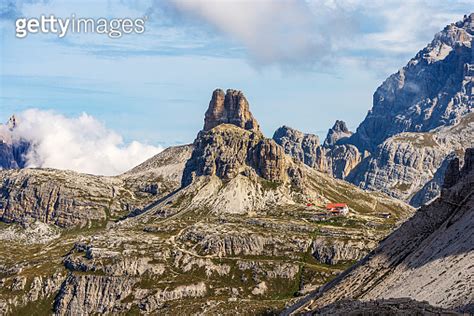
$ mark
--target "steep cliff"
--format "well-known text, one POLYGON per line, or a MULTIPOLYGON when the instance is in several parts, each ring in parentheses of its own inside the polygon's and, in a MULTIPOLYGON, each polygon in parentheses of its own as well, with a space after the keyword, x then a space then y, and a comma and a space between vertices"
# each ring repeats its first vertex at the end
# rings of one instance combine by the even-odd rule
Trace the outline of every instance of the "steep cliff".
POLYGON ((356 299, 364 301, 378 299, 409 297, 414 300, 425 301, 435 306, 473 313, 474 291, 474 267, 472 263, 474 259, 474 147, 466 150, 463 167, 459 171, 459 160, 453 159, 449 164, 441 196, 430 204, 419 209, 413 217, 380 243, 378 247, 353 267, 347 270, 337 278, 303 300, 287 312, 301 311, 305 309, 317 309, 342 299, 356 299))
POLYGON ((324 146, 319 143, 319 139, 316 135, 303 133, 287 126, 280 127, 273 135, 273 140, 284 148, 286 154, 303 163, 322 172, 328 173, 334 177, 341 179, 345 179, 354 167, 358 165, 363 158, 358 149, 354 145, 348 144, 336 144, 337 141, 347 139, 351 134, 347 129, 343 121, 337 121, 333 128, 329 130, 324 146))
POLYGON ((463 152, 463 149, 474 146, 474 112, 462 117, 458 124, 438 128, 429 132, 417 133, 400 133, 389 138, 379 145, 374 153, 352 171, 347 180, 365 189, 378 190, 398 198, 409 201, 414 205, 419 206, 437 196, 440 192, 440 186, 435 184, 434 177, 442 178, 443 163, 450 155, 463 152), (424 191, 427 195, 423 196, 424 191))
POLYGON ((474 79, 474 61, 472 51, 472 45, 474 22, 474 13, 459 22, 449 25, 434 37, 432 42, 412 59, 399 71, 388 78, 374 93, 373 106, 364 120, 353 135, 347 128, 344 122, 338 120, 329 131, 322 147, 316 142, 308 142, 309 136, 285 127, 275 132, 274 139, 285 148, 285 152, 309 166, 328 173, 338 178, 344 179, 365 189, 381 191, 419 207, 440 193, 439 181, 443 176, 444 162, 450 154, 463 152, 464 148, 473 147, 474 121, 472 92, 474 79))
POLYGON ((220 89, 216 89, 213 93, 208 109, 205 114, 204 129, 202 130, 207 131, 221 124, 231 124, 247 130, 258 132, 260 131, 258 123, 253 117, 249 109, 249 105, 247 100, 242 92, 237 90, 229 89, 224 94, 224 91, 220 89))
POLYGON ((426 132, 438 127, 452 125, 458 123, 463 116, 471 112, 473 107, 473 101, 470 97, 471 93, 474 64, 472 52, 472 42, 474 31, 474 13, 466 16, 463 20, 449 25, 435 36, 432 42, 409 61, 407 65, 391 76, 378 88, 374 94, 372 108, 351 139, 359 148, 375 151, 377 146, 389 137, 402 132, 426 132))

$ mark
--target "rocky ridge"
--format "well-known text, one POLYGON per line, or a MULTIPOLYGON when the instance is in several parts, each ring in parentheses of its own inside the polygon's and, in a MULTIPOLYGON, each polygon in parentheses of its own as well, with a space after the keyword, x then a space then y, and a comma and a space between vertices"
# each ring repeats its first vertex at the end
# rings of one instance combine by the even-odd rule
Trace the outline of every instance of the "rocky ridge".
POLYGON ((97 176, 68 171, 49 169, 29 169, 7 170, 0 171, 0 221, 24 224, 37 221, 62 227, 88 227, 119 218, 142 209, 151 203, 169 194, 180 187, 181 179, 184 166, 191 153, 192 147, 188 145, 171 148, 166 150, 126 173, 116 177, 97 176))
POLYGON ((472 111, 473 101, 470 97, 473 84, 472 80, 474 63, 472 55, 472 41, 474 33, 474 12, 461 21, 448 25, 445 29, 438 33, 430 44, 422 50, 404 67, 395 74, 391 75, 374 93, 373 107, 358 128, 352 140, 358 147, 372 151, 387 138, 403 132, 427 132, 439 127, 453 125, 459 122, 461 118, 472 111))
POLYGON ((285 126, 279 128, 273 135, 273 140, 283 147, 287 154, 309 166, 318 170, 329 174, 336 178, 345 179, 353 168, 361 161, 363 157, 355 146, 350 144, 336 144, 328 147, 328 143, 337 143, 337 141, 346 139, 350 133, 345 129, 345 123, 341 121, 337 121, 333 129, 330 129, 324 145, 320 145, 318 136, 311 134, 305 134, 292 128, 285 126), (343 131, 339 131, 342 127, 343 131))
POLYGON ((462 157, 463 149, 474 146, 474 113, 463 116, 458 124, 451 126, 441 127, 429 132, 417 133, 400 133, 389 138, 381 144, 373 155, 367 158, 350 173, 347 180, 365 189, 378 190, 398 198, 409 201, 412 205, 419 206, 440 194, 440 183, 433 180, 436 174, 439 181, 443 176, 443 161, 455 154, 462 157), (424 191, 427 195, 422 195, 424 191), (426 191, 429 186, 430 190, 426 191))
POLYGON ((0 314, 54 313, 60 315, 107 313, 181 314, 200 313, 217 314, 275 312, 293 298, 321 286, 367 252, 394 227, 414 212, 409 206, 379 193, 367 193, 347 183, 330 177, 293 160, 274 140, 265 139, 260 132, 229 123, 239 110, 209 130, 201 131, 193 145, 170 148, 119 177, 102 177, 48 169, 1 170, 0 239, 5 240, 0 247, 0 314), (349 203, 349 216, 328 216, 323 213, 325 204, 333 201, 349 203), (22 229, 27 227, 23 238, 12 239, 10 235, 22 229), (381 217, 379 213, 391 213, 391 218, 381 217))
POLYGON ((329 131, 323 146, 317 143, 302 142, 314 136, 295 137, 291 135, 304 134, 287 128, 279 128, 273 138, 285 148, 286 153, 312 167, 357 185, 364 189, 381 191, 419 207, 440 194, 440 181, 447 157, 453 154, 463 153, 463 149, 473 146, 473 103, 472 92, 474 80, 474 61, 472 57, 472 43, 474 23, 474 13, 459 22, 451 24, 435 36, 434 40, 422 50, 399 71, 388 78, 374 93, 373 107, 354 133, 349 132, 343 121, 338 121, 329 131))
POLYGON ((351 298, 364 301, 393 298, 409 297, 415 300, 426 301, 433 306, 472 313, 474 297, 473 279, 474 241, 474 147, 466 150, 463 167, 459 169, 459 159, 452 159, 448 167, 442 193, 440 197, 428 205, 420 208, 413 217, 380 243, 378 247, 354 266, 347 270, 333 281, 307 297, 291 309, 287 313, 308 309, 315 310, 339 300, 351 298))

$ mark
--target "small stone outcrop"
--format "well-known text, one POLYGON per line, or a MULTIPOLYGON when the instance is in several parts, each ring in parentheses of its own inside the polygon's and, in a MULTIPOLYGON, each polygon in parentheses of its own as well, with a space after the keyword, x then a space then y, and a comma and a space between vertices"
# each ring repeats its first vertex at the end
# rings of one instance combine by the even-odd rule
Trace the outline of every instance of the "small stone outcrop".
POLYGON ((325 264, 334 265, 345 262, 354 261, 358 260, 365 256, 370 250, 375 247, 375 243, 369 244, 367 242, 357 241, 352 241, 350 240, 345 242, 337 240, 328 240, 323 238, 319 238, 314 240, 311 247, 313 257, 320 262, 325 264))
MULTIPOLYGON (((363 158, 356 146, 348 144, 340 144, 329 147, 320 145, 318 136, 311 134, 305 134, 290 127, 284 126, 276 130, 273 136, 274 141, 284 148, 285 153, 291 156, 295 159, 311 167, 340 179, 345 179, 352 169, 356 167, 363 158)), ((345 138, 351 135, 343 121, 337 121, 334 127, 330 131, 324 144, 328 143, 328 138, 333 139, 334 143, 339 139, 345 138)))

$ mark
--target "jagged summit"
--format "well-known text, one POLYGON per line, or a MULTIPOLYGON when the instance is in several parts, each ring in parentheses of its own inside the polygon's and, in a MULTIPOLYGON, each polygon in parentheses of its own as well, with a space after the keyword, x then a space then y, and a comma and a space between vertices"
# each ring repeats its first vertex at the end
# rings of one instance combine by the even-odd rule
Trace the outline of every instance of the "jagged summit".
POLYGON ((474 61, 472 53, 473 29, 473 13, 460 21, 449 25, 436 35, 431 43, 424 48, 401 69, 396 73, 390 76, 375 92, 373 98, 373 106, 353 137, 351 141, 361 149, 372 151, 387 138, 402 132, 425 132, 441 126, 452 125, 459 123, 461 117, 471 112, 474 106, 471 98, 474 69, 474 61))
POLYGON ((352 134, 347 127, 346 123, 344 121, 340 120, 336 120, 336 121, 333 127, 328 130, 328 133, 326 138, 324 142, 324 146, 328 147, 336 144, 338 140, 350 137, 352 134))
POLYGON ((277 144, 274 140, 265 138, 261 132, 258 123, 249 110, 249 104, 244 95, 241 91, 229 89, 225 95, 222 89, 217 89, 213 93, 208 109, 205 114, 205 120, 204 129, 199 132, 194 142, 194 148, 191 158, 187 163, 183 175, 182 186, 185 187, 191 184, 199 176, 216 176, 220 179, 227 181, 243 175, 250 179, 256 179, 257 176, 266 180, 282 183, 286 182, 290 177, 298 182, 302 180, 302 171, 293 166, 291 158, 287 157, 282 147, 277 144))
POLYGON ((212 95, 212 98, 209 104, 209 107, 205 114, 204 126, 203 130, 207 131, 221 124, 232 124, 244 129, 253 131, 260 132, 259 126, 249 109, 249 104, 246 98, 242 92, 238 90, 228 89, 225 94, 222 89, 215 89, 212 95))

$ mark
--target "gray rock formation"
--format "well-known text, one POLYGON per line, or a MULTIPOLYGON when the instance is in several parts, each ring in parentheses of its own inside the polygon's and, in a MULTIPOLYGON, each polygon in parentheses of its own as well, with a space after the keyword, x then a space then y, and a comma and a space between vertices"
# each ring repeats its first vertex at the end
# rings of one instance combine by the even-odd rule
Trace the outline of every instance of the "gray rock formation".
POLYGON ((463 315, 453 311, 438 307, 434 307, 426 302, 421 302, 406 298, 398 298, 396 299, 385 299, 369 301, 344 300, 336 302, 318 310, 313 311, 312 315, 331 316, 349 316, 361 315, 365 316, 374 315, 390 315, 397 316, 412 315, 435 316, 443 315, 444 316, 448 316, 463 315))
POLYGON ((257 122, 253 117, 249 110, 249 104, 243 93, 237 90, 228 89, 224 95, 224 90, 216 89, 213 93, 212 98, 209 104, 209 107, 205 114, 204 129, 202 130, 207 131, 221 124, 232 124, 244 129, 259 132, 259 126, 257 122))
MULTIPOLYGON (((355 146, 348 144, 334 145, 330 147, 320 145, 318 136, 311 134, 306 134, 286 126, 282 126, 276 131, 273 136, 274 141, 284 148, 286 154, 291 155, 294 159, 320 171, 325 172, 337 178, 344 179, 349 173, 363 158, 355 146)), ((335 142, 340 139, 347 138, 350 133, 345 126, 345 122, 337 121, 333 129, 330 130, 326 139, 325 144, 335 142)))
POLYGON ((434 40, 425 48, 418 53, 409 63, 395 74, 391 75, 376 91, 373 98, 373 107, 358 128, 351 141, 360 148, 375 151, 377 146, 389 137, 402 132, 426 132, 438 127, 456 124, 460 121, 461 117, 471 112, 473 108, 473 102, 470 98, 474 65, 472 54, 472 40, 474 32, 473 26, 474 14, 465 17, 463 21, 451 24, 435 36, 434 40))
POLYGON ((456 159, 450 164, 446 187, 439 198, 430 204, 419 209, 413 217, 380 243, 378 247, 354 266, 320 289, 305 298, 286 312, 308 309, 318 309, 342 299, 355 298, 364 301, 378 299, 409 297, 415 300, 423 300, 434 306, 464 312, 473 312, 474 290, 474 227, 474 147, 466 150, 463 168, 455 171, 456 159))
POLYGON ((321 169, 319 168, 322 164, 321 159, 323 159, 322 150, 321 152, 319 137, 312 134, 305 134, 287 126, 283 126, 275 131, 273 138, 278 144, 284 148, 285 153, 311 167, 321 169))
POLYGON ((400 133, 385 140, 370 157, 365 158, 348 176, 347 180, 365 189, 382 191, 392 196, 408 201, 412 201, 413 205, 418 205, 429 200, 438 195, 440 191, 443 167, 443 163, 451 153, 462 153, 463 149, 474 146, 474 112, 462 117, 457 125, 441 127, 429 132, 417 133, 400 133), (434 176, 438 178, 438 184, 432 180, 434 176), (423 196, 424 191, 427 195, 423 196), (421 193, 416 193, 421 190, 421 193))
POLYGON ((23 169, 2 171, 2 180, 0 194, 0 220, 7 222, 26 222, 37 219, 43 222, 57 225, 61 227, 77 226, 85 226, 93 221, 103 221, 106 217, 106 213, 114 194, 114 181, 103 181, 99 178, 93 176, 81 175, 72 172, 62 171, 55 171, 23 169))
POLYGON ((397 73, 389 77, 374 93, 373 107, 354 135, 349 132, 344 122, 338 121, 329 131, 323 146, 316 142, 308 142, 309 136, 286 127, 281 128, 274 134, 274 140, 284 147, 286 153, 309 166, 357 185, 364 189, 381 191, 395 197, 419 206, 436 197, 440 192, 443 176, 447 163, 442 164, 452 152, 458 153, 469 147, 474 146, 474 121, 472 91, 474 79, 474 61, 472 55, 473 22, 474 13, 459 22, 451 24, 435 36, 434 40, 397 73))
POLYGON ((17 118, 13 115, 6 124, 0 124, 0 169, 13 169, 24 168, 26 164, 26 155, 30 147, 30 144, 23 140, 12 140, 12 134, 13 130, 17 127, 18 123, 17 118))
POLYGON ((462 21, 450 25, 436 35, 433 41, 421 51, 401 70, 387 79, 374 94, 373 107, 358 128, 356 133, 352 135, 342 121, 338 121, 329 132, 324 143, 324 149, 313 143, 303 149, 301 138, 288 136, 295 133, 286 129, 280 129, 273 138, 285 148, 286 153, 312 167, 328 173, 338 178, 345 179, 365 189, 381 191, 395 197, 408 201, 417 207, 439 195, 446 157, 453 152, 461 152, 466 148, 473 146, 474 132, 472 88, 474 80, 474 61, 472 57, 473 13, 462 21))
MULTIPOLYGON (((451 178, 448 174, 450 173, 450 170, 454 169, 459 170, 459 159, 457 158, 455 153, 450 153, 444 160, 434 174, 431 180, 428 181, 420 190, 416 192, 410 200, 410 205, 417 207, 427 204, 434 199, 439 196, 440 193, 445 181, 451 178), (453 168, 451 165, 453 162, 453 160, 457 161, 457 166, 453 168)), ((456 183, 458 179, 456 178, 450 179, 451 183, 456 183)))
POLYGON ((215 90, 209 108, 206 113, 204 129, 199 133, 194 143, 194 148, 191 159, 187 163, 184 171, 182 183, 184 187, 192 183, 194 178, 201 176, 215 176, 224 180, 230 180, 241 174, 249 175, 255 174, 266 180, 274 182, 286 182, 290 173, 292 178, 296 178, 293 182, 301 185, 302 171, 296 171, 285 154, 283 148, 272 140, 264 138, 258 127, 258 123, 253 117, 249 109, 249 105, 242 92, 228 89, 225 98, 222 90, 215 90))
POLYGON ((343 241, 321 238, 320 238, 313 241, 311 248, 313 257, 320 262, 331 265, 335 265, 343 262, 356 261, 365 256, 369 251, 375 247, 374 243, 369 243, 355 240, 343 241))
POLYGON ((335 145, 339 140, 349 138, 353 133, 349 131, 347 127, 345 122, 337 119, 333 127, 329 129, 327 136, 324 142, 324 146, 326 147, 330 147, 335 145))
POLYGON ((115 219, 133 212, 140 212, 153 202, 180 188, 184 165, 191 155, 192 146, 188 145, 168 149, 159 154, 121 176, 113 177, 106 177, 49 169, 36 169, 4 170, 0 171, 0 220, 7 222, 26 223, 36 220, 61 227, 84 226, 103 224, 108 220, 115 219))
POLYGON ((117 303, 121 300, 125 298, 133 292, 133 285, 138 281, 132 278, 104 276, 96 275, 80 275, 70 274, 61 286, 59 293, 55 301, 54 310, 57 315, 83 315, 99 313, 101 314, 108 313, 118 313, 124 311, 124 307, 117 303))

